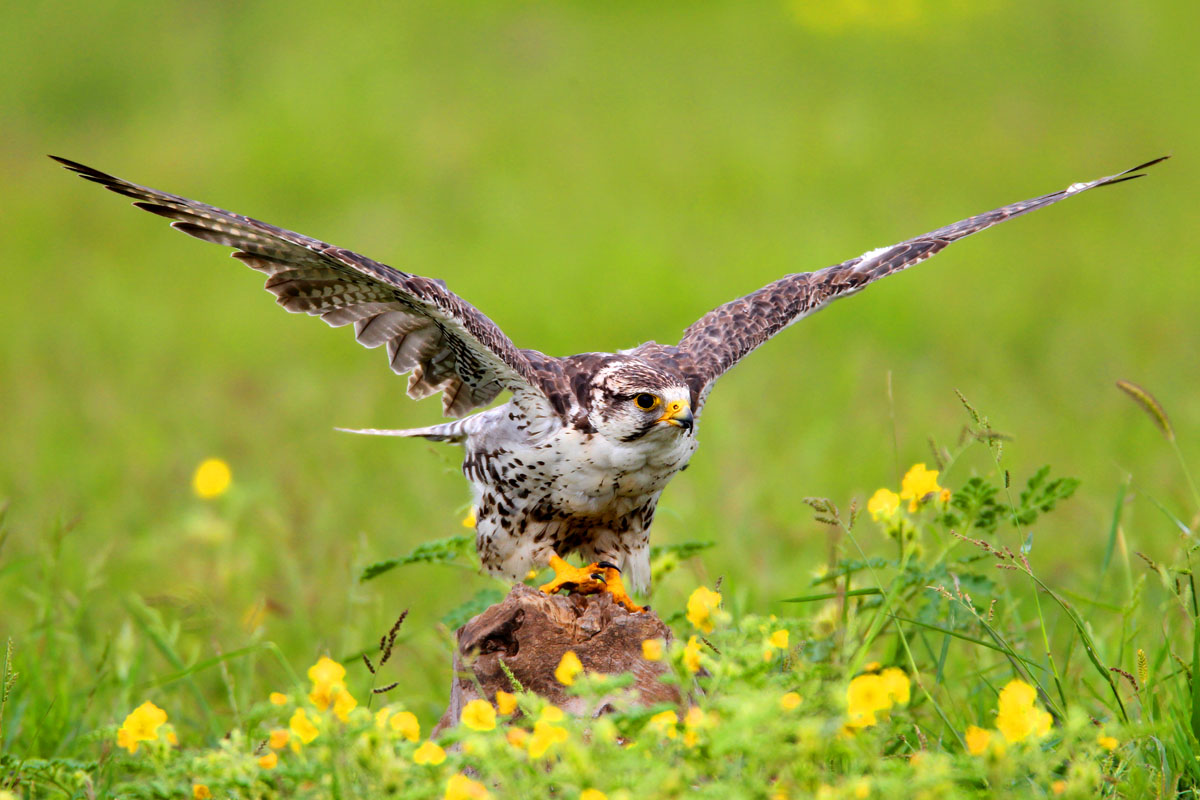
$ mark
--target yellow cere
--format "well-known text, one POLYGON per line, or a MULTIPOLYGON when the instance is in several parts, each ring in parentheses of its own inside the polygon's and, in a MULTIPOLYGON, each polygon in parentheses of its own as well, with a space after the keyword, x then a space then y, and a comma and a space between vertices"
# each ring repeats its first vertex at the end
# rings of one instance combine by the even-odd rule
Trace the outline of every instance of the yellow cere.
POLYGON ((214 499, 225 493, 231 484, 232 476, 230 466, 224 461, 217 458, 210 458, 201 462, 193 474, 192 487, 195 494, 202 499, 214 499))

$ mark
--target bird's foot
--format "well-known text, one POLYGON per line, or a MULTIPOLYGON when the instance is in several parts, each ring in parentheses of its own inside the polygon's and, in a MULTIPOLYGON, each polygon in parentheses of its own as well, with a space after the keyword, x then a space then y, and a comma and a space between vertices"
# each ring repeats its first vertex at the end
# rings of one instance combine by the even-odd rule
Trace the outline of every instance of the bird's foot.
POLYGON ((575 567, 556 555, 552 555, 549 564, 555 573, 554 579, 540 587, 540 591, 551 595, 563 589, 583 594, 610 593, 615 601, 634 614, 645 609, 633 602, 625 590, 619 568, 610 562, 595 562, 583 567, 575 567))

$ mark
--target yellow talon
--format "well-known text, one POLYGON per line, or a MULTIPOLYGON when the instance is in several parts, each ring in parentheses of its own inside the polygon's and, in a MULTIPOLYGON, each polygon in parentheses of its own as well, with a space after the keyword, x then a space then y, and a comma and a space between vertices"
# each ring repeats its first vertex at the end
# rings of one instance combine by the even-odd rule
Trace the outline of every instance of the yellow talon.
POLYGON ((582 594, 609 592, 615 601, 631 612, 636 613, 645 610, 631 599, 625 590, 619 568, 608 562, 596 562, 581 568, 574 567, 553 553, 548 563, 555 573, 554 579, 538 588, 544 593, 553 594, 563 589, 582 594))

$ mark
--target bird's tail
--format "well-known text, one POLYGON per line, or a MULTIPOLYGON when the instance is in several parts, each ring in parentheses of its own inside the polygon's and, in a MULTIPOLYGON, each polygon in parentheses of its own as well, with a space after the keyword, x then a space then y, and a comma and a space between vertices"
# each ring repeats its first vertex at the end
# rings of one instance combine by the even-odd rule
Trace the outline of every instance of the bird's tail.
POLYGON ((352 429, 339 427, 334 429, 343 432, 368 435, 406 437, 419 437, 434 441, 461 444, 467 437, 466 424, 469 417, 443 424, 420 428, 404 429, 352 429))

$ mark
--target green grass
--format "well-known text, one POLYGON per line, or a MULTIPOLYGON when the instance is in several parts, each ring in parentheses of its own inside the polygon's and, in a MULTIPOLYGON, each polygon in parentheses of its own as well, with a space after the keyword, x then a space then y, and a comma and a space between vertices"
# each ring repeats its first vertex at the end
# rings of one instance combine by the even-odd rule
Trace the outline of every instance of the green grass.
MULTIPOLYGON (((459 533, 467 496, 454 449, 334 433, 334 425, 403 427, 434 422, 437 403, 412 404, 380 355, 362 350, 343 332, 274 309, 257 275, 79 180, 43 157, 55 153, 357 249, 402 268, 446 280, 521 345, 556 354, 674 341, 686 325, 713 306, 787 273, 825 265, 1001 204, 1109 173, 1170 151, 1176 157, 1140 182, 1091 193, 959 244, 787 331, 722 380, 706 407, 696 459, 663 495, 655 544, 715 541, 657 583, 656 609, 679 609, 696 584, 723 577, 727 604, 739 625, 786 608, 779 600, 830 589, 810 584, 833 547, 855 557, 799 500, 834 497, 844 513, 913 464, 956 445, 965 421, 955 389, 989 412, 1005 440, 1005 465, 1022 478, 1045 463, 1082 480, 1071 500, 1024 533, 1036 573, 1079 607, 1109 663, 1133 672, 1133 651, 1142 646, 1165 677, 1179 664, 1162 650, 1170 626, 1196 617, 1170 603, 1174 579, 1143 581, 1192 541, 1198 506, 1178 463, 1197 464, 1194 9, 1183 1, 1081 11, 1074 3, 1014 2, 972 11, 941 2, 914 2, 915 20, 882 13, 858 20, 843 2, 816 21, 784 4, 27 5, 0 25, 0 638, 12 638, 18 677, 0 726, 6 758, 75 759, 117 782, 130 762, 113 762, 113 727, 146 698, 169 709, 190 753, 213 744, 230 728, 253 736, 256 707, 270 690, 300 691, 296 676, 321 653, 348 659, 369 648, 403 608, 411 608, 388 682, 427 726, 441 712, 449 683, 443 617, 481 591, 504 588, 460 565, 414 565, 363 583, 366 566, 459 533), (1172 414, 1179 458, 1113 383, 1124 378, 1151 389, 1172 414), (213 504, 188 489, 192 469, 219 455, 234 467, 234 489, 213 504)), ((1041 595, 1068 698, 1110 708, 1074 670, 1085 662, 1072 620, 1041 595)), ((1012 635, 1021 654, 1048 666, 1026 579, 1012 635)), ((942 479, 955 490, 997 466, 981 447, 965 450, 942 479)), ((1156 725, 1185 724, 1178 674, 1159 688, 1156 725)), ((967 692, 983 691, 970 660, 980 645, 954 644, 967 692)), ((956 698, 947 713, 959 729, 992 701, 956 698)), ((843 653, 823 691, 835 698, 852 664, 843 653)), ((1189 665, 1191 632, 1171 626, 1173 652, 1189 665)), ((1161 736, 1166 752, 1183 753, 1186 736, 1161 736)))

